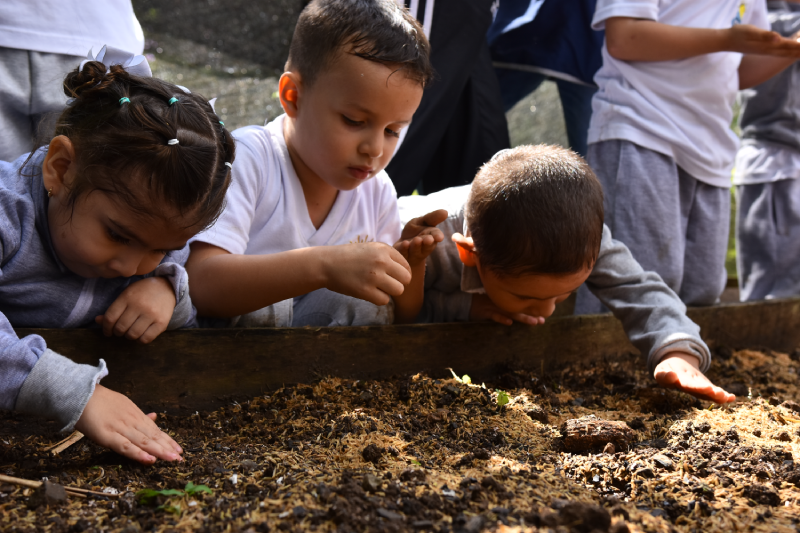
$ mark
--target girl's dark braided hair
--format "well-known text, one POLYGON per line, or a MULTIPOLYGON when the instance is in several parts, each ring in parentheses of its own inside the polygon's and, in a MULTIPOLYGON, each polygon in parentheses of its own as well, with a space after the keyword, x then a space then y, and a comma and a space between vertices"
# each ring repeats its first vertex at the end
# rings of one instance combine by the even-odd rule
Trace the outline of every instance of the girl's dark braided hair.
POLYGON ((54 134, 67 136, 75 148, 77 172, 69 191, 68 202, 73 203, 84 194, 94 190, 100 190, 115 197, 131 208, 144 214, 160 215, 153 209, 165 205, 174 208, 194 226, 208 227, 222 211, 235 153, 234 141, 206 99, 196 93, 189 94, 177 86, 155 78, 131 75, 119 65, 112 65, 109 70, 101 61, 87 61, 83 67, 68 74, 64 81, 64 92, 73 99, 57 120, 54 134))

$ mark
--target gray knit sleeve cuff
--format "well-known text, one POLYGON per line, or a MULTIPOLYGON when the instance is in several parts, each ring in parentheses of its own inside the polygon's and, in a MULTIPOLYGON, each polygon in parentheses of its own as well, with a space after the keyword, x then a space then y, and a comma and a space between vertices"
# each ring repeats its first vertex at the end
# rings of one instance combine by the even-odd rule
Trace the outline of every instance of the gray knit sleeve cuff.
POLYGON ((184 268, 180 265, 176 263, 162 263, 154 270, 153 275, 163 277, 172 285, 175 291, 176 305, 169 323, 166 330, 172 330, 184 327, 189 327, 196 326, 196 311, 192 304, 189 294, 188 275, 184 268))
POLYGON ((64 426, 60 431, 72 431, 94 391, 97 383, 108 374, 105 362, 101 359, 96 367, 84 364, 79 364, 49 349, 46 349, 22 385, 15 404, 15 411, 55 419, 64 426))
POLYGON ((672 352, 681 352, 697 357, 700 363, 699 367, 701 372, 706 373, 710 367, 711 361, 710 351, 705 343, 701 340, 695 337, 681 333, 675 333, 666 338, 659 348, 653 351, 648 358, 648 368, 652 376, 656 367, 666 355, 672 352))

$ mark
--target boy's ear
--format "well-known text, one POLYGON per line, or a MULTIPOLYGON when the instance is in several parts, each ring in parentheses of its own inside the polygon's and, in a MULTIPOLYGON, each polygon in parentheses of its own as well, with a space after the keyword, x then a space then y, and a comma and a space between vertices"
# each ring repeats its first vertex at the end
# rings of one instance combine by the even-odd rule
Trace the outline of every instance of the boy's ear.
POLYGON ((279 98, 282 106, 287 115, 293 118, 297 116, 299 96, 299 89, 301 82, 299 74, 292 72, 284 72, 279 81, 279 98))
POLYGON ((472 237, 466 237, 459 233, 454 233, 452 236, 452 241, 456 244, 461 262, 466 266, 475 267, 477 263, 475 246, 472 237))
POLYGON ((61 135, 52 139, 49 144, 47 153, 42 165, 42 175, 44 187, 48 192, 48 196, 55 197, 62 193, 70 187, 72 177, 69 173, 70 168, 75 160, 74 146, 68 137, 61 135))

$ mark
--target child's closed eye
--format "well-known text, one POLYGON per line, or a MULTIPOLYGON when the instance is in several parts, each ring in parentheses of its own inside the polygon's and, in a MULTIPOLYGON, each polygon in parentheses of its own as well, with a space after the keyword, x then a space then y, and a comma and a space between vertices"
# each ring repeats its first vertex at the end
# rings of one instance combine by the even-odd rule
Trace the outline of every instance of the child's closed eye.
POLYGON ((385 131, 388 135, 399 138, 401 132, 393 130, 389 128, 386 128, 385 131))
POLYGON ((107 227, 106 229, 109 237, 112 241, 125 245, 130 244, 130 239, 126 238, 119 234, 109 227, 107 227))
POLYGON ((345 115, 341 115, 344 121, 347 125, 354 126, 360 126, 364 124, 364 122, 362 121, 357 121, 350 118, 345 115))

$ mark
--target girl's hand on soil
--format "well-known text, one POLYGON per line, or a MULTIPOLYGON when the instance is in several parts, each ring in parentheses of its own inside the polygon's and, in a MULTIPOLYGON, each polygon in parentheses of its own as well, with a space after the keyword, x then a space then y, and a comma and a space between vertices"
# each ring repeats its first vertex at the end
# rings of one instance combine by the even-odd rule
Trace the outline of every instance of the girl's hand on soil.
POLYGON ((736 397, 723 389, 713 384, 699 369, 699 361, 697 357, 681 352, 674 352, 666 355, 656 367, 654 372, 654 376, 659 385, 668 388, 673 388, 687 393, 701 399, 723 404, 735 401, 736 397))
POLYGON ((539 316, 535 316, 518 313, 509 313, 496 306, 486 294, 473 294, 470 312, 470 321, 485 321, 490 320, 505 325, 512 325, 514 321, 532 326, 544 324, 546 318, 539 316))
POLYGON ((126 457, 144 464, 153 464, 157 458, 170 461, 183 461, 180 455, 183 450, 173 439, 159 429, 154 422, 157 417, 156 413, 145 414, 127 397, 97 384, 95 390, 75 427, 93 441, 126 457))
POLYGON ((380 306, 388 304, 392 297, 403 294, 405 286, 411 282, 412 274, 407 261, 396 249, 382 242, 367 242, 321 247, 322 255, 323 286, 331 291, 365 300, 380 306))
POLYGON ((137 340, 144 344, 149 343, 166 330, 173 313, 176 303, 173 287, 165 278, 157 276, 140 280, 127 287, 108 309, 104 315, 96 317, 96 323, 102 326, 105 336, 124 336, 131 340, 137 340))
POLYGON ((412 267, 424 262, 433 251, 438 243, 443 241, 444 237, 442 231, 435 227, 446 219, 448 215, 447 210, 437 210, 423 216, 410 220, 403 229, 400 239, 394 246, 407 260, 412 267))

